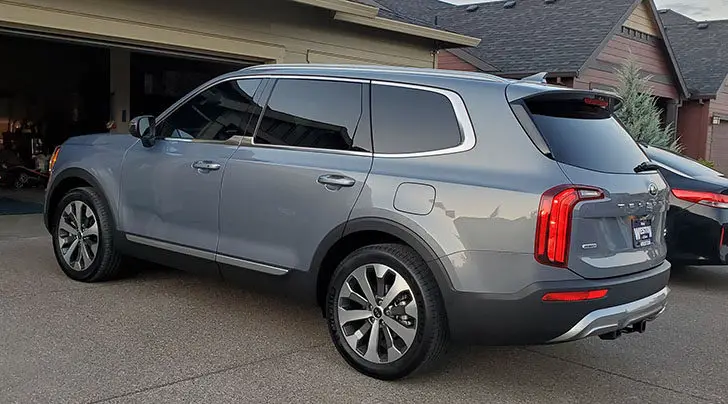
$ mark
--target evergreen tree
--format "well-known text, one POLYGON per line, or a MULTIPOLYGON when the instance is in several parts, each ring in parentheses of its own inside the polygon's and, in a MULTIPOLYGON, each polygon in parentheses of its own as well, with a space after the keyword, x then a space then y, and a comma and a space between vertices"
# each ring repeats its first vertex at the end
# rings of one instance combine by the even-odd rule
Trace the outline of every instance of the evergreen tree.
POLYGON ((662 111, 657 105, 657 100, 653 95, 653 91, 649 83, 651 76, 643 76, 640 71, 639 65, 634 57, 630 57, 626 63, 617 70, 620 83, 617 90, 623 101, 621 108, 616 113, 617 117, 621 120, 630 134, 636 141, 650 145, 657 146, 680 152, 682 148, 676 135, 673 123, 663 127, 661 120, 662 111))

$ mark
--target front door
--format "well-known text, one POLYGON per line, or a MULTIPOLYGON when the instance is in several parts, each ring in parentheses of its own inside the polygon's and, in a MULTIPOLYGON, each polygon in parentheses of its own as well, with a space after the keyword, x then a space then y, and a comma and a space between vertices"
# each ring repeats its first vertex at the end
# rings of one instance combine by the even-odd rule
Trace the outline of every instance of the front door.
POLYGON ((223 181, 221 205, 221 236, 218 251, 218 261, 232 271, 241 268, 282 275, 289 270, 308 270, 314 254, 321 241, 336 228, 341 232, 357 199, 362 192, 372 163, 370 126, 368 114, 368 84, 349 81, 331 81, 304 79, 279 79, 275 83, 254 139, 246 138, 230 160, 223 181))
POLYGON ((170 114, 163 115, 155 128, 159 139, 154 146, 146 148, 139 141, 129 150, 123 164, 121 192, 121 227, 130 241, 202 258, 213 260, 218 241, 220 188, 228 161, 237 148, 248 123, 254 94, 260 83, 257 79, 224 81, 201 92, 182 104, 170 114))

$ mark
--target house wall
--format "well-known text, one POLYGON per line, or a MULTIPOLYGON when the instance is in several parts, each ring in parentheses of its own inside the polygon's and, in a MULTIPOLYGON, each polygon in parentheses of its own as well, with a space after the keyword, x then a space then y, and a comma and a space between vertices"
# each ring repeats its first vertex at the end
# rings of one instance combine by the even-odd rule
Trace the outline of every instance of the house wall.
POLYGON ((708 133, 710 121, 710 101, 706 101, 702 104, 698 101, 684 101, 682 106, 679 111, 679 115, 677 129, 678 136, 680 136, 682 145, 685 147, 684 153, 688 156, 697 159, 706 158, 706 144, 708 144, 708 133))
POLYGON ((652 76, 650 84, 653 88, 654 95, 672 99, 679 99, 679 92, 672 71, 669 57, 661 40, 644 41, 633 39, 621 34, 615 34, 602 51, 589 66, 575 81, 575 87, 582 89, 598 88, 609 90, 615 89, 619 83, 616 70, 627 61, 630 55, 634 55, 644 73, 652 76))
POLYGON ((708 119, 707 130, 706 155, 708 160, 713 161, 720 172, 728 173, 728 80, 722 86, 715 100, 710 101, 709 109, 710 111, 708 119), (722 118, 721 123, 717 125, 712 125, 712 118, 717 115, 722 118))
POLYGON ((642 2, 638 6, 628 18, 624 24, 624 26, 641 32, 649 34, 658 38, 661 38, 661 34, 659 28, 654 19, 651 11, 646 2, 642 2))
POLYGON ((257 1, 253 0, 224 1, 174 0, 18 0, 14 1, 0 1, 0 27, 55 33, 77 37, 193 52, 265 62, 287 62, 291 63, 326 62, 368 63, 426 67, 433 67, 433 41, 406 35, 334 20, 329 11, 282 0, 257 1))
POLYGON ((438 64, 437 68, 449 70, 468 71, 476 72, 480 70, 473 65, 467 62, 456 56, 450 52, 446 51, 440 51, 438 54, 438 64))

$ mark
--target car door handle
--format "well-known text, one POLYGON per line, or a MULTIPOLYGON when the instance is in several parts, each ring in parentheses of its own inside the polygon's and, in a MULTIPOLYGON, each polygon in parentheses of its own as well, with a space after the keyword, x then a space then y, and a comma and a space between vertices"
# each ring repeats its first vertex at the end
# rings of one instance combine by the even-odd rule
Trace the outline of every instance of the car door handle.
POLYGON ((324 185, 332 186, 343 187, 352 187, 357 181, 352 178, 345 176, 333 174, 327 174, 319 177, 317 182, 324 185))
POLYGON ((210 161, 198 161, 194 163, 193 163, 192 167, 199 170, 214 171, 219 170, 222 166, 218 163, 217 163, 210 161))

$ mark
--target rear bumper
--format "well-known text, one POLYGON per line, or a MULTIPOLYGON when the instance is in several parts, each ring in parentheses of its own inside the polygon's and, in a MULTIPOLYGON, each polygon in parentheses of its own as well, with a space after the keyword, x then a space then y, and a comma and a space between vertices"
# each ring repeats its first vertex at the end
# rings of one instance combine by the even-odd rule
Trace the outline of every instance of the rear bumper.
POLYGON ((667 297, 669 293, 669 288, 665 287, 664 289, 652 295, 637 301, 617 306, 600 309, 590 313, 582 319, 568 331, 560 336, 549 341, 549 343, 566 342, 581 339, 591 336, 600 335, 625 329, 632 325, 642 321, 652 321, 665 311, 667 297))
POLYGON ((668 231, 666 239, 668 247, 668 259, 672 262, 684 264, 703 265, 722 265, 728 263, 728 234, 725 235, 721 244, 721 235, 724 227, 728 227, 728 210, 677 201, 670 208, 667 218, 667 225, 668 231))
POLYGON ((454 340, 469 343, 493 345, 520 345, 543 344, 571 341, 618 331, 640 322, 653 320, 665 309, 671 263, 665 261, 659 266, 637 274, 615 278, 592 280, 587 279, 560 281, 537 282, 514 294, 507 294, 452 292, 446 296, 451 334, 454 340), (608 289, 608 295, 602 299, 574 302, 545 302, 541 300, 546 293, 591 290, 608 289))

